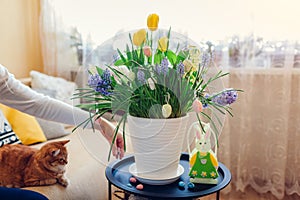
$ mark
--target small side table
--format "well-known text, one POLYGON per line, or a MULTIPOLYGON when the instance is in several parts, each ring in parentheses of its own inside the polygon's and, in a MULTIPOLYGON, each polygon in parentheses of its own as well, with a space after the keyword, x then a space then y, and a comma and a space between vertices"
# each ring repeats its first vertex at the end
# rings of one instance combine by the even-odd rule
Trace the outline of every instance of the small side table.
POLYGON ((216 199, 219 200, 220 196, 220 191, 226 187, 230 183, 231 179, 231 174, 229 170, 220 162, 218 170, 219 174, 218 180, 218 184, 214 185, 206 184, 195 184, 195 188, 192 190, 187 189, 187 184, 189 181, 189 155, 186 153, 182 153, 180 160, 180 164, 184 167, 185 171, 178 180, 170 184, 164 185, 153 185, 143 184, 145 189, 141 190, 136 189, 134 186, 130 187, 129 180, 132 176, 129 172, 129 166, 135 162, 133 154, 122 159, 123 160, 113 162, 108 165, 105 172, 108 183, 108 190, 109 200, 113 199, 112 198, 112 185, 128 193, 150 198, 157 199, 192 199, 216 193, 216 199), (181 189, 177 186, 179 181, 184 181, 186 184, 185 188, 181 189))

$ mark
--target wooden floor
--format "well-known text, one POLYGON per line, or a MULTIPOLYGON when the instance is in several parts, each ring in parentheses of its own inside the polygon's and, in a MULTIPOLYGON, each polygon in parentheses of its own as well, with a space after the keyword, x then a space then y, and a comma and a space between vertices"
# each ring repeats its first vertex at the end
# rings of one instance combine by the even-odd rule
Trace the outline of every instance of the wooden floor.
MULTIPOLYGON (((228 194, 223 194, 221 191, 220 200, 243 200, 241 199, 250 200, 278 200, 276 197, 269 193, 263 194, 259 194, 252 189, 247 187, 246 192, 242 193, 243 192, 231 192, 228 194)), ((300 200, 300 196, 299 196, 295 194, 291 196, 286 196, 282 199, 285 200, 300 200)), ((197 199, 200 200, 214 200, 216 199, 216 195, 214 194, 208 196, 197 199)), ((113 197, 113 200, 118 200, 121 198, 113 197)), ((119 193, 121 196, 122 198, 123 196, 123 195, 119 193)))

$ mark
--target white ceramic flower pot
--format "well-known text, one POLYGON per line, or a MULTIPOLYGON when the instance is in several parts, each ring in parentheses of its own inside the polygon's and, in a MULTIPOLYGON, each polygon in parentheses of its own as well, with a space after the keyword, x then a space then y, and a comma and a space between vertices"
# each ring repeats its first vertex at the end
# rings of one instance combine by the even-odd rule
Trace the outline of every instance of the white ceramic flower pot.
POLYGON ((130 116, 128 116, 128 126, 132 144, 135 159, 136 167, 137 172, 139 176, 149 179, 159 179, 161 180, 176 176, 179 164, 181 149, 183 143, 184 135, 186 132, 186 126, 188 119, 188 115, 181 118, 163 119, 155 119, 141 118, 130 116))

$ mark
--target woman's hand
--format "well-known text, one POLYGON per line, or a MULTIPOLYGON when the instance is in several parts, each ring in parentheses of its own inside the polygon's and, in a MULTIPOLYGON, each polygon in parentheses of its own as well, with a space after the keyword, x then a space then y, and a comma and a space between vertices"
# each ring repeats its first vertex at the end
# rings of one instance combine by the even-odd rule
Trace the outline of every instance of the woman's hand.
MULTIPOLYGON (((115 126, 104 118, 100 118, 96 120, 95 125, 96 129, 98 129, 107 140, 111 145, 114 135, 115 126)), ((124 155, 124 142, 123 137, 121 133, 118 133, 114 142, 114 144, 112 150, 112 154, 117 158, 122 159, 124 155)))

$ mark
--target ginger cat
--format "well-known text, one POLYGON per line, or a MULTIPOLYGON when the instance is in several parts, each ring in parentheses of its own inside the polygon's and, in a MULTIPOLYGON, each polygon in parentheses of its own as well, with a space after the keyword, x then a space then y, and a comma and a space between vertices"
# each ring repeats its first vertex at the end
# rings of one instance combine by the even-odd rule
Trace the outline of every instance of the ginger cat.
POLYGON ((70 141, 68 139, 63 141, 53 142, 45 144, 40 150, 27 146, 19 144, 9 145, 5 145, 0 148, 0 186, 5 187, 18 187, 34 186, 49 185, 53 184, 58 183, 66 187, 68 183, 67 179, 64 177, 65 167, 67 163, 67 150, 64 145, 70 141))

